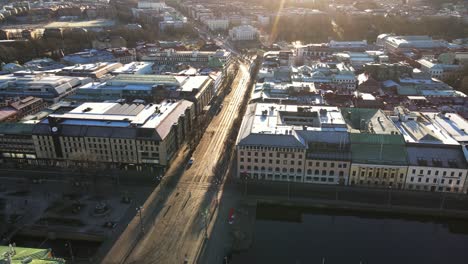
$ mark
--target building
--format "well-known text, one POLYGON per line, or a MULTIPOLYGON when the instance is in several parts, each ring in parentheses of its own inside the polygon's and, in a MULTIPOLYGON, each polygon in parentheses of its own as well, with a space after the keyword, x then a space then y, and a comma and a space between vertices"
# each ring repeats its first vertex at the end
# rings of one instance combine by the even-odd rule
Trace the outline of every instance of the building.
POLYGON ((304 59, 307 57, 317 58, 322 57, 329 56, 337 52, 346 52, 344 51, 353 52, 364 52, 369 49, 369 47, 366 41, 350 41, 346 42, 336 41, 331 40, 330 42, 326 43, 312 44, 308 44, 304 45, 300 43, 294 45, 294 48, 298 57, 304 59))
POLYGON ((26 97, 31 96, 40 98, 49 103, 54 103, 70 95, 75 93, 78 88, 83 85, 92 82, 90 78, 79 77, 61 76, 50 74, 41 73, 37 74, 31 73, 15 73, 15 74, 0 76, 0 97, 8 98, 15 97, 26 97))
POLYGON ((20 119, 27 115, 35 114, 46 107, 47 103, 43 99, 29 96, 28 97, 21 99, 16 100, 10 99, 5 100, 5 106, 0 108, 0 121, 15 121, 20 119))
POLYGON ((90 49, 92 50, 87 50, 80 52, 75 53, 66 55, 62 59, 63 62, 69 65, 84 64, 89 64, 103 62, 112 62, 116 61, 116 59, 112 53, 106 50, 100 50, 90 49))
POLYGON ((411 76, 413 72, 413 68, 408 64, 399 62, 401 63, 370 63, 363 66, 365 73, 369 75, 373 78, 378 81, 397 80, 402 77, 407 77, 411 76))
POLYGON ((274 181, 285 181, 328 184, 347 184, 350 165, 349 138, 346 125, 337 107, 323 107, 256 103, 249 105, 243 120, 237 142, 237 177, 274 181))
POLYGON ((36 159, 36 151, 33 140, 32 135, 34 124, 12 123, 0 122, 0 163, 7 161, 12 161, 16 163, 25 163, 33 161, 36 159))
POLYGON ((382 188, 394 188, 403 189, 405 182, 408 166, 405 146, 405 142, 397 127, 393 123, 381 110, 375 109, 353 108, 343 108, 342 112, 350 131, 350 140, 352 161, 350 175, 350 184, 352 185, 382 188))
POLYGON ((61 114, 52 114, 38 124, 34 125, 33 132, 33 139, 38 161, 48 165, 53 164, 60 166, 78 165, 87 166, 96 166, 110 168, 129 168, 134 167, 138 169, 164 167, 168 165, 179 147, 191 131, 194 115, 193 103, 185 100, 179 101, 166 101, 160 104, 148 104, 94 103, 84 103, 71 111, 61 114))
POLYGON ((212 19, 208 19, 204 20, 204 22, 208 27, 210 30, 215 31, 223 31, 228 29, 229 25, 229 19, 217 18, 210 18, 212 19))
POLYGON ((390 52, 408 52, 414 49, 419 50, 425 50, 444 49, 448 47, 448 43, 443 40, 434 40, 429 36, 398 36, 390 34, 382 34, 377 37, 376 44, 382 47, 386 50, 390 52))
POLYGON ((124 99, 131 101, 138 99, 148 102, 160 102, 166 99, 184 99, 192 101, 195 105, 193 107, 195 115, 201 114, 203 110, 210 102, 214 94, 214 81, 208 76, 183 76, 161 75, 145 75, 119 74, 119 75, 102 83, 89 83, 81 87, 76 94, 68 98, 71 100, 85 102, 103 102, 103 101, 124 99))
POLYGON ((141 61, 146 61, 153 62, 158 65, 165 64, 163 65, 186 64, 193 66, 205 67, 211 64, 216 65, 221 65, 221 68, 226 66, 230 63, 231 59, 231 53, 227 51, 223 50, 218 50, 214 52, 208 51, 178 51, 171 49, 162 51, 158 51, 147 54, 141 55, 141 61))
POLYGON ((409 163, 408 172, 405 185, 405 189, 443 192, 463 192, 465 183, 467 178, 468 166, 461 145, 452 137, 435 121, 421 112, 410 112, 406 109, 402 107, 396 107, 392 119, 404 138, 406 143, 406 149, 409 163))
POLYGON ((154 63, 148 62, 132 62, 121 66, 121 67, 116 69, 111 72, 113 75, 124 74, 136 74, 138 75, 149 74, 153 73, 153 67, 154 63))
POLYGON ((106 62, 97 62, 99 63, 87 64, 79 64, 62 68, 62 69, 54 74, 62 76, 68 76, 87 77, 95 79, 100 79, 108 75, 115 70, 124 66, 120 63, 106 62))
POLYGON ((425 59, 420 59, 422 60, 418 60, 418 62, 421 66, 421 70, 424 72, 428 73, 433 78, 439 79, 445 81, 450 79, 454 79, 459 78, 462 76, 463 65, 451 64, 445 64, 425 59))
POLYGON ((234 41, 248 41, 257 40, 259 36, 258 30, 252 26, 250 25, 243 25, 235 27, 234 27, 230 30, 229 31, 229 37, 234 41))

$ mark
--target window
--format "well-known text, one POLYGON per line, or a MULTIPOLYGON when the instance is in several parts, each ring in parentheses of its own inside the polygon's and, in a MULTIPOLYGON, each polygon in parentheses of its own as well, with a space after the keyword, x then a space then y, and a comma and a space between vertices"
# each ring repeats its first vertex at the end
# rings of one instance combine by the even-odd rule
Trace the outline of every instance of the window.
POLYGON ((411 177, 410 180, 412 183, 414 181, 414 177, 411 177))
POLYGON ((263 165, 261 168, 261 171, 265 171, 265 167, 263 165))
POLYGON ((247 152, 247 156, 251 156, 251 152, 247 152))
POLYGON ((416 169, 413 169, 412 172, 414 175, 416 173, 416 169))
POLYGON ((257 157, 258 156, 258 152, 254 152, 254 156, 257 157))
POLYGON ((429 178, 426 178, 426 183, 429 183, 429 178))
POLYGON ((441 184, 444 184, 445 180, 446 179, 442 179, 441 182, 441 184))
POLYGON ((453 184, 451 183, 453 182, 450 178, 449 183, 449 184, 453 184))
POLYGON ((458 186, 460 184, 460 180, 457 180, 456 183, 458 186))
POLYGON ((283 160, 283 165, 287 165, 287 160, 283 160))
POLYGON ((400 173, 400 179, 403 179, 404 175, 403 173, 400 173))
POLYGON ((308 166, 312 166, 312 162, 310 160, 308 163, 308 166))
POLYGON ((314 172, 315 175, 319 175, 319 170, 315 170, 315 174, 314 172))
POLYGON ((452 176, 450 177, 453 177, 455 173, 452 171, 450 175, 452 176))
POLYGON ((446 171, 443 171, 443 176, 446 176, 447 175, 446 171))
POLYGON ((294 168, 290 168, 290 173, 294 173, 295 172, 294 168))
POLYGON ((435 172, 436 177, 437 176, 439 175, 439 171, 437 169, 435 172))
POLYGON ((269 159, 269 163, 268 161, 269 164, 273 164, 273 160, 269 159))
POLYGON ((302 173, 302 169, 297 169, 297 173, 300 174, 302 173))
POLYGON ((320 162, 316 162, 316 166, 320 166, 320 162))
POLYGON ((275 170, 275 172, 279 172, 280 170, 280 168, 276 167, 275 170))
POLYGON ((328 182, 334 182, 334 179, 332 178, 328 178, 328 182))
POLYGON ((295 163, 294 160, 291 160, 290 163, 292 165, 296 164, 295 163))
POLYGON ((356 171, 353 171, 352 174, 352 176, 356 176, 356 171))
POLYGON ((418 182, 421 182, 422 178, 420 176, 418 179, 418 182))
POLYGON ((420 170, 419 174, 423 174, 423 170, 420 170))
POLYGON ((251 166, 249 166, 251 165, 247 166, 247 170, 251 170, 251 166))
POLYGON ((372 172, 369 172, 368 175, 368 177, 372 177, 372 172))
POLYGON ((326 170, 322 170, 322 175, 326 175, 326 170))
POLYGON ((365 173, 363 170, 361 173, 361 177, 364 177, 365 173))
POLYGON ((242 165, 240 165, 240 169, 243 170, 244 168, 244 166, 242 165))
POLYGON ((298 165, 302 166, 300 165, 302 165, 302 161, 298 161, 298 165))
POLYGON ((244 162, 244 158, 240 158, 240 162, 244 162))
POLYGON ((427 173, 427 175, 431 175, 431 170, 428 170, 427 173))
POLYGON ((331 168, 334 168, 335 167, 335 163, 332 162, 330 165, 331 168))
POLYGON ((283 168, 282 171, 283 173, 287 173, 287 169, 285 168, 283 168))
POLYGON ((324 162, 323 165, 323 167, 327 167, 327 162, 324 162))
POLYGON ((323 177, 321 177, 320 181, 321 179, 321 182, 326 182, 327 178, 323 177))
POLYGON ((258 163, 258 159, 256 157, 254 160, 255 163, 258 163))
POLYGON ((344 176, 344 172, 342 171, 340 171, 339 174, 339 176, 344 176))
POLYGON ((433 180, 433 183, 437 183, 437 179, 435 177, 433 180))
POLYGON ((345 163, 343 163, 343 168, 347 168, 347 164, 345 163))
POLYGON ((300 159, 302 159, 302 154, 299 154, 298 157, 300 159))
POLYGON ((332 170, 329 171, 329 176, 334 176, 334 171, 332 170))

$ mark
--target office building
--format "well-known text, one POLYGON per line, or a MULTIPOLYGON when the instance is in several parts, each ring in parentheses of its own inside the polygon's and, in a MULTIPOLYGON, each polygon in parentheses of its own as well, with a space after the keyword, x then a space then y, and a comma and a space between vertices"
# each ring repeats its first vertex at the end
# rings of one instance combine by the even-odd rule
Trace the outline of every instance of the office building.
POLYGON ((74 94, 79 87, 92 81, 91 78, 82 77, 60 76, 51 74, 23 72, 24 73, 18 73, 0 76, 0 97, 6 98, 10 97, 26 97, 31 96, 40 98, 49 103, 54 103, 72 94, 74 94))
POLYGON ((125 168, 136 167, 136 169, 163 167, 168 165, 179 147, 191 131, 194 114, 193 103, 185 100, 179 101, 166 101, 160 104, 148 104, 94 103, 85 103, 68 112, 60 114, 52 114, 34 126, 32 134, 38 161, 48 165, 65 166, 75 165, 88 166, 95 166, 111 168, 125 168))

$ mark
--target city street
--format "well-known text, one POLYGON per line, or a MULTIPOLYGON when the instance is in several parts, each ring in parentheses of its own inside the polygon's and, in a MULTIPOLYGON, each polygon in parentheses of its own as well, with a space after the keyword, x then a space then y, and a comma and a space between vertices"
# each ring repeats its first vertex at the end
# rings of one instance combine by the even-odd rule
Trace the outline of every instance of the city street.
POLYGON ((122 263, 122 251, 135 241, 134 248, 128 256, 123 256, 125 263, 185 263, 183 262, 193 263, 196 258, 203 241, 211 217, 216 207, 216 195, 222 195, 216 191, 221 189, 224 181, 220 175, 214 175, 214 170, 225 149, 225 143, 233 126, 233 122, 240 113, 239 112, 243 100, 246 95, 247 87, 250 77, 249 70, 246 65, 241 64, 237 75, 232 85, 232 91, 225 98, 221 112, 210 123, 192 156, 193 164, 188 166, 185 159, 176 158, 165 176, 175 174, 174 170, 185 167, 186 168, 174 188, 160 187, 157 195, 151 195, 148 200, 157 199, 159 205, 148 208, 143 207, 142 219, 137 215, 122 236, 111 249, 102 263, 122 263))

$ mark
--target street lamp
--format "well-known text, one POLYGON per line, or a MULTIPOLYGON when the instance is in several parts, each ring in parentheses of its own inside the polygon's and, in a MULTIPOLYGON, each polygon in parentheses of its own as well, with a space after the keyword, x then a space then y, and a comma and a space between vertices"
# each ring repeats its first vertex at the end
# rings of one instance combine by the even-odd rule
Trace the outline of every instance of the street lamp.
POLYGON ((140 206, 136 208, 137 212, 139 215, 140 221, 140 225, 141 233, 144 233, 143 219, 142 216, 143 207, 141 206, 140 206))
POLYGON ((392 186, 390 184, 388 187, 389 191, 388 206, 391 207, 391 199, 392 197, 391 196, 392 192, 391 194, 392 190, 392 186))
POLYGON ((68 247, 71 258, 71 261, 73 264, 74 260, 74 256, 71 243, 69 240, 66 244, 65 242, 65 247, 68 247))

